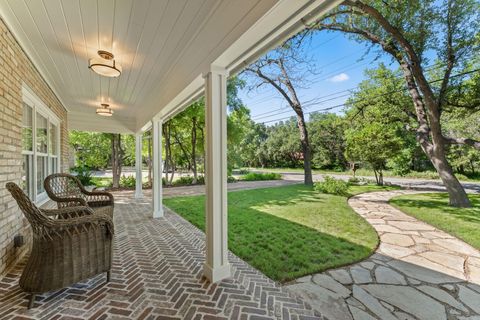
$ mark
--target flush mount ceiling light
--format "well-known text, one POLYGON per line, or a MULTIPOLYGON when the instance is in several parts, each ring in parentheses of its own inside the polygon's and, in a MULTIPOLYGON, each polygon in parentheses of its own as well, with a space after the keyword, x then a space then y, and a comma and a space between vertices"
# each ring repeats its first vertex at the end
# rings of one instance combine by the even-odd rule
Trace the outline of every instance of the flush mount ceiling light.
POLYGON ((96 114, 103 116, 112 116, 113 114, 113 110, 111 109, 110 108, 109 104, 103 103, 101 105, 102 107, 97 109, 96 112, 96 114))
POLYGON ((100 50, 98 52, 99 58, 93 58, 89 59, 89 68, 98 74, 103 76, 110 77, 117 77, 121 75, 122 70, 121 66, 117 64, 112 53, 106 51, 100 50))

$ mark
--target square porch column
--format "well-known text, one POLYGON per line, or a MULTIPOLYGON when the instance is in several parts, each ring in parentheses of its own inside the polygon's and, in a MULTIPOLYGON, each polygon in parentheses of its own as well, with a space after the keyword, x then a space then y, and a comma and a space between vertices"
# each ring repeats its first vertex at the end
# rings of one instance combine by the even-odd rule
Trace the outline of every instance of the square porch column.
POLYGON ((143 194, 142 193, 142 184, 143 180, 142 169, 142 144, 143 134, 142 132, 138 132, 135 136, 136 141, 135 148, 135 157, 136 177, 136 181, 135 198, 142 198, 143 194))
POLYGON ((206 111, 205 115, 206 127, 206 158, 205 168, 206 202, 205 208, 206 212, 206 261, 204 267, 204 275, 212 282, 217 282, 231 276, 231 268, 228 261, 227 224, 227 126, 226 98, 227 96, 226 85, 228 73, 226 69, 212 66, 210 70, 205 76, 205 97, 206 111))
POLYGON ((153 140, 153 184, 152 188, 153 210, 153 218, 158 218, 163 217, 164 213, 163 214, 162 192, 162 175, 163 177, 162 168, 162 119, 154 119, 152 128, 153 140))

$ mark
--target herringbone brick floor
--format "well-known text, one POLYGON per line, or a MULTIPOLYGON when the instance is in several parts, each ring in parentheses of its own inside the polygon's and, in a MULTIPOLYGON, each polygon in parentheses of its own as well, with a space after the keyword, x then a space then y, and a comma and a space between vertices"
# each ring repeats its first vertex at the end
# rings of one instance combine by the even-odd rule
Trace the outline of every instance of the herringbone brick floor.
POLYGON ((116 193, 115 222, 114 263, 111 282, 105 285, 105 274, 67 288, 38 296, 33 310, 26 309, 27 294, 22 292, 18 285, 18 280, 23 267, 22 262, 0 280, 0 319, 321 319, 322 317, 299 299, 292 296, 268 278, 231 253, 229 258, 233 268, 233 278, 212 285, 202 278, 202 267, 204 259, 204 236, 202 232, 168 209, 163 219, 151 219, 151 207, 149 199, 139 200, 132 199, 128 194, 116 193))

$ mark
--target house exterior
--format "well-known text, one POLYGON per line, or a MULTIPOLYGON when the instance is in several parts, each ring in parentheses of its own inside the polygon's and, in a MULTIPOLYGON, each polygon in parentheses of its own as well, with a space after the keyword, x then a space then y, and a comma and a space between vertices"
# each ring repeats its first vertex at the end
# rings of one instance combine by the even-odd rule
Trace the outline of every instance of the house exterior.
POLYGON ((9 181, 15 181, 22 184, 32 199, 37 199, 40 204, 46 197, 41 181, 47 175, 54 172, 68 170, 68 130, 67 111, 56 95, 24 51, 6 24, 4 20, 0 18, 0 177, 0 274, 16 263, 20 257, 24 255, 29 247, 31 233, 26 219, 19 210, 16 203, 5 188, 5 183, 9 181), (15 235, 24 235, 27 245, 17 248, 13 245, 15 235), (33 132, 38 132, 38 136, 34 136, 33 132), (38 141, 36 145, 34 138, 38 141))
MULTIPOLYGON (((29 1, 5 0, 0 3, 0 275, 6 273, 28 250, 31 240, 28 224, 4 186, 7 181, 17 182, 38 206, 48 200, 43 189, 43 180, 48 174, 69 170, 68 130, 77 130, 137 134, 137 159, 141 158, 142 132, 153 129, 154 176, 152 218, 162 218, 162 124, 202 95, 206 96, 206 199, 206 250, 205 277, 214 282, 230 276, 227 242, 226 141, 226 80, 265 52, 300 30, 309 22, 338 4, 338 0, 264 0, 146 1, 142 0, 106 1, 29 1), (100 76, 88 68, 94 69, 90 59, 98 59, 97 52, 107 49, 120 74, 113 78, 100 76), (115 114, 110 117, 102 117, 96 114, 102 103, 108 103, 115 114), (25 245, 15 248, 14 239, 19 235, 24 237, 25 245)), ((137 161, 137 198, 142 197, 140 161, 137 161)))

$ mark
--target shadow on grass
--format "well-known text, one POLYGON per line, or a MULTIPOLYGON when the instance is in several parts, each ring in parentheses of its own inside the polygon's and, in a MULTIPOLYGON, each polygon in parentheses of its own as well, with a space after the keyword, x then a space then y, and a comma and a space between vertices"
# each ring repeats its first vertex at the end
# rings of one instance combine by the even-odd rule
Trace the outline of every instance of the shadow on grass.
MULTIPOLYGON (((285 282, 309 274, 320 272, 330 268, 346 265, 365 258, 371 254, 375 248, 376 231, 371 230, 371 246, 355 243, 344 238, 322 232, 314 228, 265 212, 261 208, 272 206, 279 206, 283 208, 286 206, 310 203, 322 206, 328 197, 336 197, 338 201, 346 201, 345 197, 312 193, 311 188, 300 186, 260 189, 229 193, 228 241, 230 250, 235 254, 276 281, 285 282)), ((202 230, 205 230, 204 201, 204 196, 187 197, 166 199, 164 204, 202 230)), ((315 214, 307 212, 306 215, 315 214)))
POLYGON ((448 205, 448 194, 444 193, 433 193, 431 194, 426 194, 410 199, 405 198, 405 196, 391 199, 389 202, 401 208, 406 208, 409 210, 427 209, 434 210, 439 210, 458 219, 468 222, 478 223, 480 228, 480 196, 469 196, 472 204, 472 208, 456 208, 448 205), (421 198, 426 196, 429 198, 427 199, 421 198))

